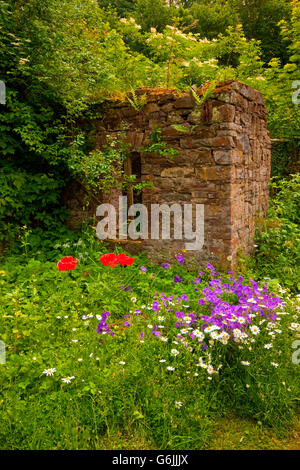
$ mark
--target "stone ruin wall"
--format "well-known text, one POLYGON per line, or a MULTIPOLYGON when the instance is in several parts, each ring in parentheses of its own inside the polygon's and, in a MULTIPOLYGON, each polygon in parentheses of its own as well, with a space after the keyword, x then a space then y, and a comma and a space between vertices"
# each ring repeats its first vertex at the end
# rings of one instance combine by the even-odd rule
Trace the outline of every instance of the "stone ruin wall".
MULTIPOLYGON (((185 253, 201 264, 216 262, 224 266, 234 266, 239 250, 249 255, 253 247, 253 239, 257 217, 265 215, 268 205, 268 187, 270 172, 271 141, 266 126, 266 110, 262 96, 259 92, 237 81, 231 81, 219 85, 201 109, 201 113, 197 112, 195 100, 191 92, 181 93, 171 90, 143 88, 136 91, 137 96, 147 94, 147 104, 139 111, 135 110, 128 101, 107 103, 103 119, 95 121, 94 132, 96 139, 96 148, 101 148, 105 143, 108 135, 118 137, 125 122, 127 139, 135 152, 150 143, 152 131, 160 127, 162 140, 179 152, 170 160, 158 154, 141 154, 142 179, 152 181, 156 189, 143 189, 143 203, 148 206, 152 203, 162 204, 185 203, 204 204, 205 224, 204 228, 205 240, 202 250, 185 253), (185 126, 189 132, 181 132, 173 128, 174 123, 185 126)), ((153 240, 149 239, 136 243, 122 243, 123 248, 133 253, 142 249, 147 251, 153 261, 170 260, 185 247, 185 240, 153 240)), ((117 205, 120 191, 112 190, 110 195, 102 197, 103 202, 110 202, 117 205)), ((202 90, 198 88, 197 93, 201 96, 202 90)))

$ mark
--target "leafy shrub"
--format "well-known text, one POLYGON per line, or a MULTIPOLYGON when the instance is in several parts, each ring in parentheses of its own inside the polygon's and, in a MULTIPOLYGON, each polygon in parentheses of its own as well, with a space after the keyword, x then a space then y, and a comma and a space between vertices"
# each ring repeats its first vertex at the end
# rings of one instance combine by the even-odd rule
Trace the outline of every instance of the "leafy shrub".
POLYGON ((142 432, 159 449, 200 449, 210 441, 213 418, 230 410, 244 416, 253 417, 259 422, 283 429, 292 420, 297 393, 296 365, 291 362, 291 344, 299 327, 295 301, 285 295, 284 302, 265 285, 232 276, 221 276, 212 268, 195 273, 185 270, 183 255, 173 265, 151 266, 143 255, 136 256, 133 265, 109 267, 101 264, 98 257, 106 251, 102 245, 93 248, 83 239, 54 248, 55 262, 28 257, 13 256, 0 265, 0 336, 7 346, 7 364, 1 365, 0 386, 0 407, 3 403, 0 427, 0 447, 7 449, 103 449, 103 438, 113 434, 142 432), (76 268, 70 271, 59 271, 56 262, 69 254, 78 259, 76 268), (109 331, 103 327, 108 324, 109 331))
POLYGON ((275 194, 271 202, 271 206, 268 213, 268 218, 261 222, 257 230, 256 237, 257 248, 254 260, 254 266, 260 276, 267 276, 278 280, 284 286, 288 287, 293 290, 299 290, 300 267, 300 234, 299 221, 300 215, 299 211, 300 203, 300 174, 291 177, 291 179, 274 179, 271 187, 275 194))
POLYGON ((12 241, 20 231, 21 226, 43 227, 46 231, 56 229, 58 225, 63 223, 67 216, 67 210, 60 207, 60 194, 61 190, 64 186, 64 182, 62 178, 57 178, 53 174, 37 173, 34 174, 21 169, 16 169, 9 166, 4 166, 0 171, 0 241, 12 241))

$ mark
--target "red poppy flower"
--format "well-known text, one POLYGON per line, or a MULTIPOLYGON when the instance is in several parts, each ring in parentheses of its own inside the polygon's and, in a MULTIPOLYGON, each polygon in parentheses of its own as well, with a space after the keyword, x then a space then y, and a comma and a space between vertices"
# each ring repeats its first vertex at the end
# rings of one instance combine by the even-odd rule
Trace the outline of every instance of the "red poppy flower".
POLYGON ((117 260, 120 265, 132 265, 134 261, 134 258, 122 253, 117 256, 117 260))
POLYGON ((75 268, 77 264, 77 258, 74 258, 70 256, 69 256, 61 259, 57 264, 57 266, 60 271, 64 271, 71 270, 75 269, 75 268))
POLYGON ((112 267, 112 268, 116 266, 118 262, 117 256, 113 253, 109 253, 101 256, 100 259, 101 263, 105 266, 110 265, 108 266, 112 267))

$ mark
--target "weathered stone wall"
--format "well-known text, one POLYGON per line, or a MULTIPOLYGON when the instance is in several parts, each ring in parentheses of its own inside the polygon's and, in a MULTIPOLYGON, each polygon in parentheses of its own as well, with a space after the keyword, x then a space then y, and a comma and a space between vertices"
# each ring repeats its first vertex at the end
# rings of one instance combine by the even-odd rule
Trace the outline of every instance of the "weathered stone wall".
MULTIPOLYGON (((158 154, 141 154, 142 164, 142 179, 152 181, 156 189, 143 190, 143 203, 147 205, 154 203, 162 204, 183 203, 205 204, 205 242, 202 250, 186 252, 200 263, 215 262, 226 264, 230 259, 234 263, 239 249, 246 253, 251 253, 256 217, 265 215, 268 204, 268 186, 270 171, 270 137, 265 125, 267 112, 261 94, 257 91, 237 81, 220 84, 202 108, 201 113, 197 112, 196 103, 191 93, 178 93, 174 90, 168 90, 144 88, 136 91, 137 96, 147 93, 147 103, 140 111, 136 111, 128 102, 112 102, 107 105, 103 119, 97 121, 95 128, 96 146, 101 148, 109 135, 117 137, 125 123, 127 138, 134 152, 150 143, 152 131, 160 127, 162 140, 179 152, 171 160, 158 154), (186 127, 187 133, 173 129, 172 124, 179 124, 186 127)), ((124 246, 128 251, 146 249, 154 260, 169 259, 185 247, 185 240, 153 240, 149 239, 138 245, 130 243, 124 246)), ((105 199, 117 204, 118 192, 112 191, 111 198, 105 199)), ((198 95, 203 92, 199 88, 198 95)))

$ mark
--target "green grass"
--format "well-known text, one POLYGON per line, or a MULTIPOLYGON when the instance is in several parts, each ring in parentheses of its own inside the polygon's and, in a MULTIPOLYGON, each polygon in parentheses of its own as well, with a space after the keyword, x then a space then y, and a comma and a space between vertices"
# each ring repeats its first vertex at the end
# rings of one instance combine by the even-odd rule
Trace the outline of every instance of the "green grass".
POLYGON ((151 265, 143 255, 136 256, 133 266, 111 268, 100 264, 99 257, 105 250, 103 245, 84 242, 73 246, 58 246, 50 251, 31 252, 27 246, 25 254, 7 257, 0 266, 0 339, 6 343, 6 364, 0 364, 0 449, 157 449, 264 448, 287 448, 296 444, 291 432, 299 432, 296 416, 299 400, 298 365, 292 363, 292 344, 299 334, 289 326, 298 321, 296 299, 284 292, 287 315, 282 315, 280 322, 281 333, 274 338, 272 350, 266 350, 263 345, 270 339, 269 330, 261 328, 261 338, 246 347, 231 343, 221 345, 215 341, 205 353, 195 344, 191 353, 181 342, 173 343, 179 330, 174 327, 174 315, 161 305, 159 314, 166 318, 160 322, 151 307, 155 293, 177 296, 188 294, 190 308, 195 312, 204 313, 197 301, 210 279, 209 270, 204 270, 201 286, 190 283, 199 275, 175 263, 168 269, 151 265), (76 268, 69 272, 59 272, 55 263, 68 253, 81 259, 76 268), (114 337, 99 335, 96 331, 99 321, 95 315, 110 311, 107 321, 114 333, 114 337), (222 369, 210 377, 205 369, 196 366, 200 353, 207 361, 209 352, 214 369, 221 363, 222 369), (152 334, 148 324, 165 325, 161 330, 169 342, 164 342, 152 334), (131 327, 124 327, 124 314, 130 314, 131 327), (43 371, 49 368, 57 369, 52 376, 46 376, 43 371), (185 283, 173 283, 175 274, 184 279, 185 283), (74 376, 70 383, 63 383, 62 378, 74 376), (250 359, 249 367, 242 366, 240 362, 250 359), (171 348, 179 350, 178 357, 171 353, 171 348), (135 308, 141 309, 143 313, 135 316, 135 308), (146 272, 139 270, 142 265, 148 267, 146 272), (119 289, 129 284, 130 290, 119 289), (168 371, 167 366, 175 367, 174 371, 168 371), (176 407, 176 402, 182 402, 182 407, 176 407), (272 361, 280 366, 270 366, 272 361))
MULTIPOLYGON (((273 429, 258 426, 253 420, 234 416, 235 415, 229 414, 224 417, 213 417, 212 422, 213 434, 207 445, 202 448, 206 450, 300 450, 300 424, 299 419, 294 422, 288 432, 282 433, 273 429)), ((123 432, 120 431, 116 434, 103 439, 101 449, 108 450, 112 449, 119 450, 127 449, 128 450, 156 450, 155 443, 147 438, 144 434, 138 432, 131 434, 127 431, 123 432)))

